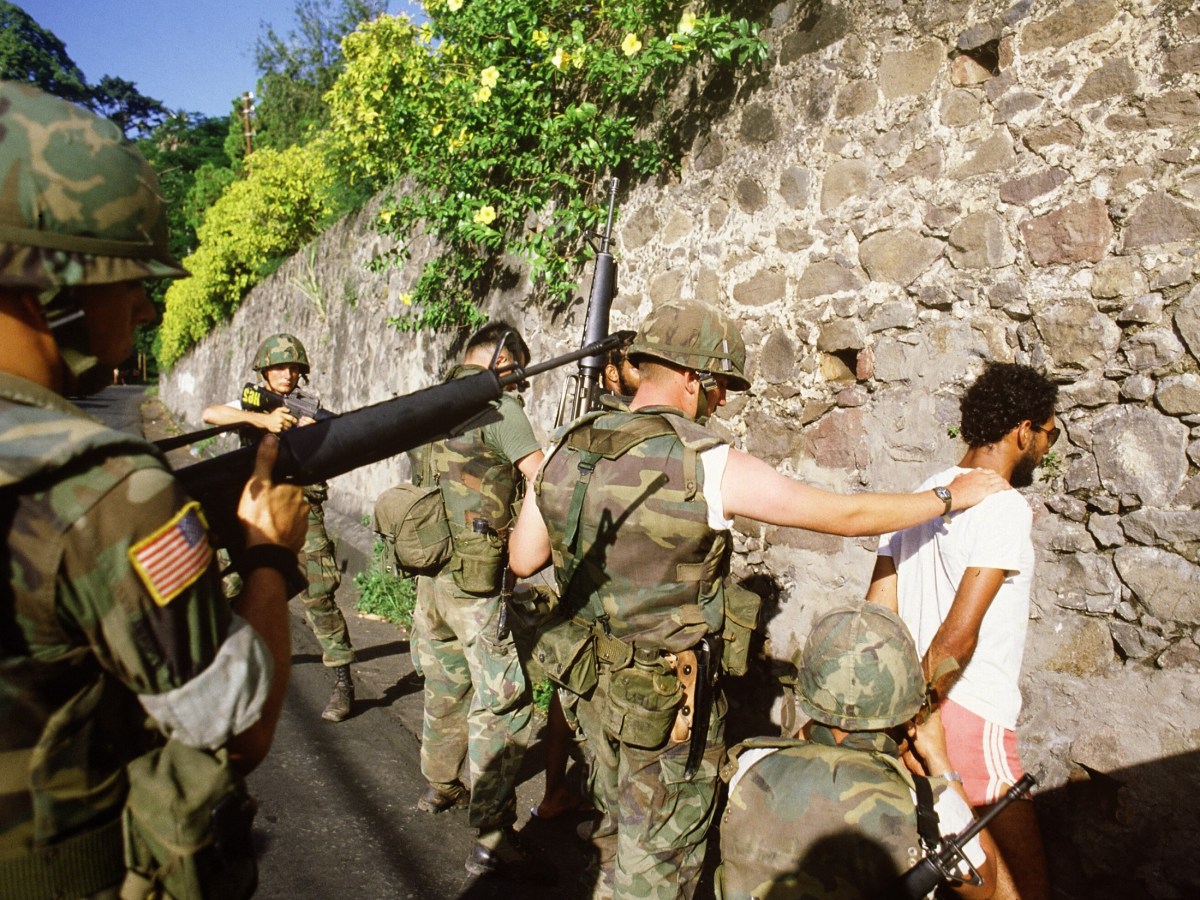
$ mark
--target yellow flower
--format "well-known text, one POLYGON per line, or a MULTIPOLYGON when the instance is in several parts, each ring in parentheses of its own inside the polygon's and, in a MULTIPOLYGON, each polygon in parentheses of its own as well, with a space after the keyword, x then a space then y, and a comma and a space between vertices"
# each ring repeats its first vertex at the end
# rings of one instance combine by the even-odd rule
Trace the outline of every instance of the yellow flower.
POLYGON ((498 69, 494 66, 488 66, 480 72, 480 83, 485 87, 490 88, 495 87, 498 82, 499 76, 498 69))
POLYGON ((695 14, 689 11, 685 11, 682 15, 677 27, 676 32, 682 35, 692 33, 695 29, 697 20, 695 14))
POLYGON ((436 123, 431 129, 431 135, 435 137, 439 135, 443 130, 444 126, 443 123, 436 123))
POLYGON ((451 12, 455 12, 462 8, 463 0, 448 0, 447 4, 448 8, 451 12))
POLYGON ((492 92, 491 88, 487 86, 481 86, 474 94, 474 101, 481 103, 487 102, 490 99, 492 92))
POLYGON ((384 209, 379 212, 378 218, 380 223, 385 225, 391 222, 394 212, 389 209, 384 209))
POLYGON ((553 66, 560 71, 570 62, 570 55, 559 46, 550 61, 553 66))
POLYGON ((406 306, 411 306, 413 301, 412 300, 412 295, 407 292, 399 294, 399 299, 402 304, 406 306))
POLYGON ((535 29, 532 34, 532 40, 535 45, 543 48, 547 46, 549 42, 549 36, 546 31, 539 29, 535 29))
POLYGON ((489 225, 495 220, 497 215, 495 209, 490 205, 485 205, 474 214, 473 219, 474 223, 481 225, 489 225))
POLYGON ((639 52, 642 48, 642 43, 634 33, 628 33, 622 41, 621 48, 623 52, 627 57, 631 57, 639 52))

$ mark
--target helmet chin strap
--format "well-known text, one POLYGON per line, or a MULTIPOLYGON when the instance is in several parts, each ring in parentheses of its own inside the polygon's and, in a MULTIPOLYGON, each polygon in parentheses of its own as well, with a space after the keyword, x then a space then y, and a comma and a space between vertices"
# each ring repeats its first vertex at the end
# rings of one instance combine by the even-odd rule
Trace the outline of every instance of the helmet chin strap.
POLYGON ((696 371, 700 389, 697 398, 697 410, 695 419, 699 424, 704 424, 712 411, 709 405, 708 398, 709 392, 717 389, 718 385, 713 375, 708 372, 696 371))
POLYGON ((65 368, 65 379, 70 393, 95 393, 104 386, 105 382, 96 371, 100 361, 90 351, 84 312, 75 299, 74 292, 67 288, 62 288, 42 294, 41 300, 47 326, 53 334, 65 368))

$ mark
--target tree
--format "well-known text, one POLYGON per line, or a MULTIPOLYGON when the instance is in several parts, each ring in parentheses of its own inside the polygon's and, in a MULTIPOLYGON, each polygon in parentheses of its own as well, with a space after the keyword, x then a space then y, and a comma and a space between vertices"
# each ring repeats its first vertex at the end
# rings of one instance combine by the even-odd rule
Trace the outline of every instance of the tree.
POLYGON ((142 95, 133 82, 106 74, 96 86, 92 88, 89 106, 99 114, 105 116, 118 125, 126 136, 150 133, 167 119, 168 111, 162 102, 142 95))
POLYGON ((90 91, 83 73, 67 54, 64 43, 52 33, 42 28, 24 11, 11 3, 0 0, 0 78, 32 84, 54 95, 73 102, 87 104, 90 98, 90 91))
POLYGON ((297 28, 282 39, 270 24, 255 45, 255 62, 260 74, 256 132, 260 145, 281 149, 305 141, 314 129, 321 129, 329 119, 323 96, 336 80, 343 67, 341 39, 363 23, 386 11, 387 0, 298 0, 294 9, 297 28))

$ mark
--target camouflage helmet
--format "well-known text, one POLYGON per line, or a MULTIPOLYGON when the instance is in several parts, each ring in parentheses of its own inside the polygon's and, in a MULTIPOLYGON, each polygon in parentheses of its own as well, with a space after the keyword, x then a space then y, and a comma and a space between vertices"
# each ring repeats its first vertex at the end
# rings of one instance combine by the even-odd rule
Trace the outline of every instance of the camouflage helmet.
POLYGON ((188 275, 168 250, 166 211, 155 174, 147 162, 112 122, 26 84, 0 81, 0 286, 48 291, 59 287, 112 283, 134 279, 180 277, 188 275))
POLYGON ((643 322, 627 352, 627 358, 649 357, 697 371, 726 377, 729 391, 748 391, 749 383, 744 374, 746 355, 745 344, 735 323, 719 310, 699 301, 673 300, 654 308, 643 322))
POLYGON ((266 338, 258 347, 251 368, 257 372, 270 367, 294 363, 300 365, 304 375, 309 374, 310 366, 304 345, 296 336, 286 333, 277 333, 266 338))
POLYGON ((818 618, 798 659, 797 701, 801 709, 816 721, 850 731, 876 730, 893 727, 913 719, 924 703, 926 691, 920 660, 913 640, 903 621, 893 612, 876 604, 868 603, 861 606, 836 609, 818 618))

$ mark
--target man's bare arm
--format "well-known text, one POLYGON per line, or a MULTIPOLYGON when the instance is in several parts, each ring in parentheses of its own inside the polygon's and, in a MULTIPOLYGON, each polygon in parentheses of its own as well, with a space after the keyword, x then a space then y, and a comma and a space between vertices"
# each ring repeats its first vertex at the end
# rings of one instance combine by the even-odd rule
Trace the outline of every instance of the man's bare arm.
POLYGON ((925 655, 923 666, 927 680, 931 678, 944 661, 951 658, 957 661, 959 669, 940 677, 934 686, 935 698, 943 697, 969 662, 977 646, 980 624, 1008 573, 1004 569, 969 567, 964 573, 948 615, 939 628, 925 655))
POLYGON ((536 502, 536 496, 531 492, 525 498, 515 526, 509 540, 509 567, 518 577, 528 577, 541 569, 550 561, 551 549, 548 531, 536 502))
POLYGON ((202 418, 206 424, 221 426, 244 424, 276 434, 296 425, 298 421, 286 407, 278 407, 268 413, 263 413, 240 409, 223 404, 212 404, 205 409, 202 418))
MULTIPOLYGON (((932 491, 901 494, 864 493, 840 494, 818 489, 783 475, 756 457, 731 449, 721 486, 724 509, 728 516, 738 515, 765 523, 845 536, 867 536, 903 529, 934 518, 944 512, 944 505, 932 491)), ((1010 486, 1003 478, 991 470, 976 469, 955 478, 950 484, 954 510, 969 508, 988 496, 1010 486)))
POLYGON ((866 597, 867 601, 878 604, 898 613, 898 577, 893 558, 888 556, 877 556, 868 591, 866 597))

